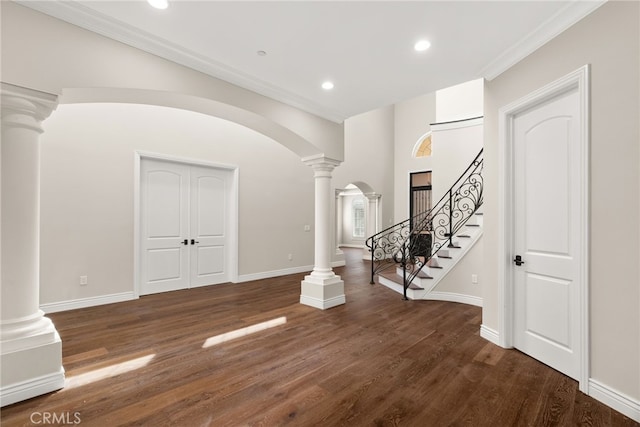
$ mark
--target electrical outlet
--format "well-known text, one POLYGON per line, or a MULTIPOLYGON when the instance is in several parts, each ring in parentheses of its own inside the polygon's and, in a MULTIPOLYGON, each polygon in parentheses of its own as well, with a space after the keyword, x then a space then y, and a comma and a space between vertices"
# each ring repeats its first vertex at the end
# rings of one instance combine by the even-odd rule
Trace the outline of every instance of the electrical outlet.
POLYGON ((292 254, 288 254, 288 260, 291 261, 293 260, 293 256, 292 254))
POLYGON ((472 284, 477 284, 478 282, 478 278, 477 274, 472 274, 471 276, 471 280, 472 284))
POLYGON ((88 283, 88 277, 86 276, 80 276, 80 285, 82 286, 86 286, 88 283))
POLYGON ((310 225, 305 225, 304 227, 304 231, 307 232, 309 232, 311 229, 310 225))

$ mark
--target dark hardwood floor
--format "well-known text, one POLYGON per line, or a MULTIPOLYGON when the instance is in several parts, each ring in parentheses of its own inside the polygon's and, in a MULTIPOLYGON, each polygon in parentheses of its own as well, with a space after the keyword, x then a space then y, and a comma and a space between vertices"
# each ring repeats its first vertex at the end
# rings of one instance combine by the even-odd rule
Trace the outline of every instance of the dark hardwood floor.
POLYGON ((638 424, 578 391, 576 382, 515 350, 503 350, 480 337, 481 310, 477 307, 436 301, 402 301, 401 296, 379 285, 369 286, 368 263, 360 260, 358 252, 348 251, 348 267, 335 269, 344 279, 348 304, 323 311, 299 304, 300 274, 240 284, 228 284, 142 297, 135 301, 65 312, 50 315, 62 337, 64 362, 68 386, 63 390, 3 408, 0 419, 3 426, 44 424, 44 417, 87 426, 143 425, 148 426, 278 426, 287 424, 298 426, 380 425, 409 426, 638 426, 638 424))

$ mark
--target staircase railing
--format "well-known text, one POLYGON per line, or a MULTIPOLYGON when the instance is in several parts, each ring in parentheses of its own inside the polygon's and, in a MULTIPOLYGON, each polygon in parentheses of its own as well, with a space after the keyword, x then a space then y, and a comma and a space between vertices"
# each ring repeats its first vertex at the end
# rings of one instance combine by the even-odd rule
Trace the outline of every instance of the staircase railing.
POLYGON ((453 237, 476 212, 483 202, 483 149, 462 174, 430 211, 420 213, 411 218, 390 227, 368 238, 366 244, 371 252, 371 284, 375 284, 374 277, 384 270, 398 265, 402 266, 403 276, 404 298, 407 299, 407 290, 416 276, 420 273, 429 260, 443 247, 454 247, 453 237))

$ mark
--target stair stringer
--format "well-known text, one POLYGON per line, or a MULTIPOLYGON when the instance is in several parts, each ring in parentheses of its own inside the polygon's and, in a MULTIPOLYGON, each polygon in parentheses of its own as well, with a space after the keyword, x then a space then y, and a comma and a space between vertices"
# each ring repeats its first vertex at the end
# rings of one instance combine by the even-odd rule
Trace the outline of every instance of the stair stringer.
MULTIPOLYGON (((475 221, 469 221, 472 223, 463 225, 463 231, 472 237, 463 239, 458 237, 453 239, 460 244, 460 248, 454 249, 443 248, 443 252, 448 250, 451 255, 450 259, 440 259, 437 253, 434 258, 438 259, 443 268, 441 269, 435 269, 425 266, 422 270, 434 278, 427 278, 415 277, 411 283, 422 289, 407 289, 407 298, 411 300, 438 300, 464 303, 478 306, 482 306, 482 299, 474 296, 461 294, 438 291, 434 291, 435 287, 447 276, 466 255, 469 250, 473 248, 483 234, 482 219, 482 215, 475 216, 475 221)), ((386 277, 378 276, 378 282, 383 285, 401 294, 403 293, 403 285, 386 277)), ((397 267, 396 275, 400 278, 402 277, 402 267, 397 267)))

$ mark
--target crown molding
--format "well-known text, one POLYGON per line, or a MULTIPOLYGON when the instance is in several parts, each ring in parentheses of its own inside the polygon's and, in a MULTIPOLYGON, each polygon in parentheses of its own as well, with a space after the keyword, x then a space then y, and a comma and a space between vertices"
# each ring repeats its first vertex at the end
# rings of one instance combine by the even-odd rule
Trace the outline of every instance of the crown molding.
POLYGON ((514 45, 510 47, 490 63, 480 70, 479 75, 488 80, 492 80, 519 62, 567 29, 607 2, 607 0, 573 0, 563 8, 531 32, 514 45))
POLYGON ((252 76, 164 39, 112 18, 74 1, 51 0, 47 1, 11 0, 16 3, 74 25, 128 45, 227 82, 331 121, 341 123, 347 118, 346 114, 328 109, 317 103, 252 76))

